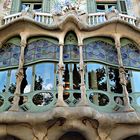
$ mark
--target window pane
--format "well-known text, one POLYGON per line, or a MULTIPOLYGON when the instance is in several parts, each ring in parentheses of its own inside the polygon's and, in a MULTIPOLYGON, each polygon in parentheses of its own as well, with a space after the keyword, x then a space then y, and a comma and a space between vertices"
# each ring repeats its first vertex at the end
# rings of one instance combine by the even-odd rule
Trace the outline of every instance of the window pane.
POLYGON ((70 72, 69 74, 70 70, 70 64, 65 64, 65 69, 63 77, 64 84, 65 82, 64 89, 66 90, 70 89, 70 72))
POLYGON ((122 87, 120 83, 119 72, 120 71, 116 68, 110 67, 108 69, 109 79, 110 87, 112 92, 118 93, 122 93, 122 87))
POLYGON ((35 85, 34 90, 49 90, 53 89, 54 85, 54 64, 49 63, 47 64, 37 64, 35 68, 35 85))
POLYGON ((133 80, 134 88, 134 92, 140 92, 140 72, 132 71, 133 80))
POLYGON ((89 85, 89 89, 96 89, 100 90, 107 91, 107 81, 106 74, 105 70, 106 70, 105 66, 100 64, 88 64, 87 67, 88 75, 89 85))
POLYGON ((105 10, 105 5, 97 5, 97 12, 104 12, 105 10))
POLYGON ((32 67, 30 67, 22 69, 24 70, 23 73, 24 73, 24 77, 21 84, 21 93, 27 93, 31 91, 32 81, 32 67))
POLYGON ((9 88, 9 92, 14 93, 16 88, 16 74, 17 70, 11 70, 10 84, 9 88))
POLYGON ((0 74, 0 82, 1 80, 0 85, 0 92, 5 92, 6 88, 6 83, 7 75, 7 71, 1 71, 0 74))
POLYGON ((35 10, 37 12, 41 12, 41 8, 42 8, 41 4, 34 4, 33 10, 35 10))
POLYGON ((73 89, 80 89, 81 78, 78 68, 78 64, 74 64, 72 65, 73 67, 73 89))

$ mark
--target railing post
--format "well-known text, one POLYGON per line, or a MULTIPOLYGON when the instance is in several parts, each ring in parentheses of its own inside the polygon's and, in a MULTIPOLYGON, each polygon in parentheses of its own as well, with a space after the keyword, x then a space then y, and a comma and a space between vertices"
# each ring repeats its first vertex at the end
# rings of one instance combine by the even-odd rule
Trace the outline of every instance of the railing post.
POLYGON ((24 38, 21 39, 21 45, 20 43, 21 49, 21 51, 19 61, 19 65, 16 75, 16 88, 14 94, 13 102, 12 107, 8 110, 13 111, 19 111, 20 109, 19 105, 20 97, 20 89, 21 83, 24 77, 23 71, 24 59, 24 52, 26 45, 26 39, 24 38))
POLYGON ((85 73, 85 71, 83 59, 83 45, 79 45, 80 60, 79 66, 80 70, 81 80, 81 84, 80 88, 81 92, 81 100, 78 105, 79 106, 88 106, 88 104, 86 94, 86 86, 84 80, 85 75, 84 77, 85 73))
POLYGON ((118 56, 119 70, 120 83, 122 86, 123 91, 124 107, 123 111, 126 112, 132 112, 135 110, 131 107, 130 102, 130 101, 127 89, 127 82, 125 69, 123 65, 122 57, 121 56, 121 52, 120 47, 121 49, 120 37, 116 37, 115 40, 115 48, 116 46, 118 56))
POLYGON ((62 106, 69 106, 64 102, 63 95, 64 90, 63 83, 63 78, 64 70, 63 55, 63 46, 65 45, 60 44, 60 55, 58 67, 58 73, 59 77, 58 86, 58 99, 56 105, 57 107, 62 106))

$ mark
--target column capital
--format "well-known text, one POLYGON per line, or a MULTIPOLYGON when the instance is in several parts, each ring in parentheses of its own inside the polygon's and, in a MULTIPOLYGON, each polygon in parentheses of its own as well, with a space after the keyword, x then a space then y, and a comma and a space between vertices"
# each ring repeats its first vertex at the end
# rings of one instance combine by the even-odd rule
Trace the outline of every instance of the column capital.
POLYGON ((84 47, 84 44, 78 44, 78 47, 84 47))
POLYGON ((64 43, 59 43, 59 46, 64 46, 64 43))
POLYGON ((21 47, 25 48, 27 44, 28 43, 24 40, 21 40, 20 45, 21 47))

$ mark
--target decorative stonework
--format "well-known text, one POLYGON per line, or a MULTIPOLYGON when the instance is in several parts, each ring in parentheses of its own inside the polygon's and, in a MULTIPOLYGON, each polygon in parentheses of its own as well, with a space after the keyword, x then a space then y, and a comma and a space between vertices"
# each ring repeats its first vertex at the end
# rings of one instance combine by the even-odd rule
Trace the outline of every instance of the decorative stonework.
POLYGON ((137 17, 136 19, 136 23, 135 23, 138 28, 140 28, 140 17, 137 17))
POLYGON ((72 3, 70 3, 69 1, 64 4, 58 3, 58 7, 55 9, 54 10, 52 13, 53 13, 53 17, 55 24, 59 24, 57 23, 64 21, 62 20, 66 19, 67 16, 72 15, 76 17, 77 17, 77 19, 86 24, 87 24, 87 20, 88 16, 86 12, 79 10, 79 8, 80 2, 72 3))
POLYGON ((105 17, 107 20, 111 20, 115 19, 119 17, 119 13, 117 9, 113 8, 112 9, 112 10, 108 12, 105 13, 105 17))

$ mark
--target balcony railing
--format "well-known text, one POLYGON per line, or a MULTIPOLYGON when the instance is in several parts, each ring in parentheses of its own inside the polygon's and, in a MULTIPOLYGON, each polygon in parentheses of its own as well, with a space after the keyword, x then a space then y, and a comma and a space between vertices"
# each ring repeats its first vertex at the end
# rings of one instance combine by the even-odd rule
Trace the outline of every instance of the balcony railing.
MULTIPOLYGON (((27 15, 23 14, 20 12, 21 13, 12 14, 14 15, 5 16, 3 20, 4 20, 4 24, 6 24, 18 18, 23 16, 27 16, 33 19, 34 21, 42 23, 49 25, 51 25, 55 22, 54 21, 52 14, 48 13, 44 13, 36 12, 33 14, 29 16, 27 13, 27 15)), ((111 19, 107 19, 106 16, 107 15, 103 12, 99 13, 92 13, 88 14, 88 19, 87 21, 88 25, 93 26, 91 25, 96 25, 107 21, 111 19)), ((127 22, 135 26, 136 26, 136 21, 137 21, 136 17, 131 16, 123 14, 117 14, 119 15, 115 18, 113 19, 117 19, 116 18, 127 22)))

